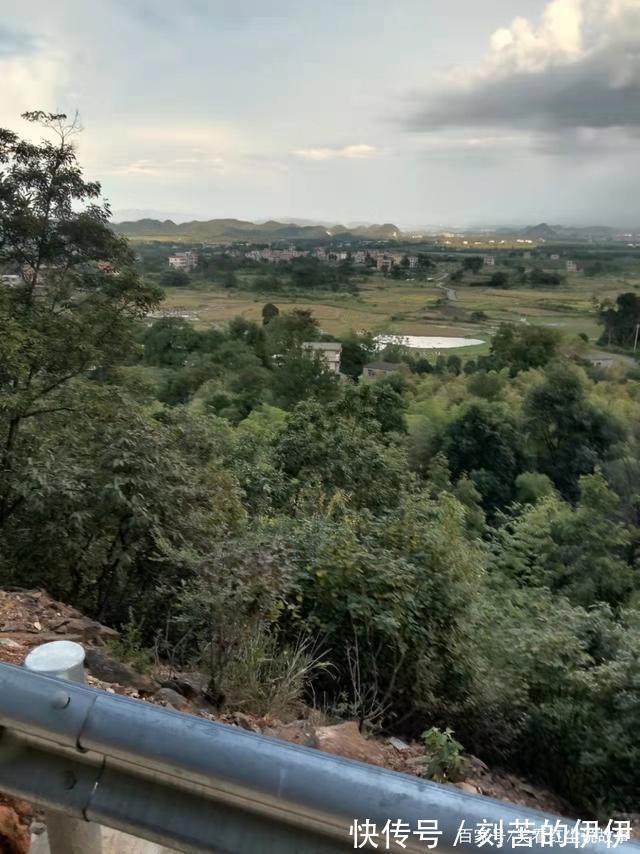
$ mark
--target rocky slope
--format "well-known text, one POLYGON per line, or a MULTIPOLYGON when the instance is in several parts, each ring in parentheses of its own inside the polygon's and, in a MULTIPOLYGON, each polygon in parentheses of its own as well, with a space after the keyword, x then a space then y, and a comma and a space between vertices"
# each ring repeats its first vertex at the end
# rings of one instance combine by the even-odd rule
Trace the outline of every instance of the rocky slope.
MULTIPOLYGON (((223 715, 217 714, 205 697, 197 674, 182 674, 159 665, 151 674, 140 673, 114 655, 110 645, 117 639, 117 632, 87 618, 75 609, 56 601, 42 591, 0 592, 0 661, 20 665, 31 648, 48 641, 65 639, 82 643, 87 651, 87 683, 102 690, 173 708, 233 726, 405 773, 420 775, 425 754, 422 745, 405 743, 395 738, 365 738, 352 721, 329 725, 310 710, 306 718, 287 724, 268 716, 259 718, 237 712, 223 715)), ((570 807, 552 794, 511 774, 491 769, 475 757, 469 757, 467 778, 455 785, 467 792, 486 795, 513 803, 562 815, 576 817, 570 807)), ((0 854, 21 854, 29 850, 29 826, 40 818, 30 805, 0 796, 0 854)))

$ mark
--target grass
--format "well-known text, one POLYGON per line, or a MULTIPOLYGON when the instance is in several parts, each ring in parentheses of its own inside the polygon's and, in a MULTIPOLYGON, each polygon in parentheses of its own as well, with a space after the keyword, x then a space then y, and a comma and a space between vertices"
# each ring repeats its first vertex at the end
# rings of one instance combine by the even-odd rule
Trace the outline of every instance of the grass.
MULTIPOLYGON (((440 288, 431 283, 402 283, 376 275, 363 283, 358 295, 340 294, 259 294, 245 290, 226 290, 211 285, 167 290, 162 310, 189 313, 200 328, 223 323, 238 315, 257 321, 261 320, 262 307, 267 302, 274 302, 283 312, 298 308, 312 310, 325 333, 342 336, 352 330, 378 333, 489 338, 501 322, 523 322, 553 326, 572 334, 585 333, 592 339, 597 338, 599 331, 593 300, 614 299, 622 292, 640 288, 640 279, 614 277, 586 278, 582 275, 570 276, 561 287, 547 290, 520 288, 502 290, 480 286, 472 287, 466 282, 456 285, 443 280, 440 288), (483 311, 487 318, 478 324, 469 321, 472 311, 483 311), (456 300, 443 302, 444 288, 455 289, 456 300)), ((485 352, 487 344, 445 351, 470 355, 485 352)))

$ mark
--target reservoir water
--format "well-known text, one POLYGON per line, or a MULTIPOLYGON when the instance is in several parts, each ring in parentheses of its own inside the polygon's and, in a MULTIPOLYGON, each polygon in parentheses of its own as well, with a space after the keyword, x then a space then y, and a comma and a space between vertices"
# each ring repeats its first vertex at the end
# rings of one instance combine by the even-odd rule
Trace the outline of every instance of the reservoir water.
POLYGON ((477 345, 484 343, 481 339, 444 336, 440 337, 436 336, 390 335, 381 335, 376 337, 376 342, 382 346, 389 344, 398 344, 417 349, 446 349, 477 345))

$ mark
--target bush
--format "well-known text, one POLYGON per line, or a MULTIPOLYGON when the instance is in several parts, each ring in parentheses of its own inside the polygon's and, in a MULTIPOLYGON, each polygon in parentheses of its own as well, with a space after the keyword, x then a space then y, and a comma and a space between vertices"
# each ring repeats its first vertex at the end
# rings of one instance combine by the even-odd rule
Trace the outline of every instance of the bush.
POLYGON ((461 744, 453 738, 453 732, 449 727, 443 731, 436 727, 432 727, 421 735, 425 747, 426 755, 423 766, 425 774, 430 779, 438 783, 457 782, 465 777, 466 763, 461 754, 463 749, 461 744))
POLYGON ((261 630, 255 625, 244 637, 217 682, 224 698, 223 703, 226 709, 244 711, 258 716, 271 715, 285 722, 299 716, 303 709, 304 692, 314 677, 327 666, 314 651, 310 639, 299 638, 293 645, 282 645, 274 632, 261 630))

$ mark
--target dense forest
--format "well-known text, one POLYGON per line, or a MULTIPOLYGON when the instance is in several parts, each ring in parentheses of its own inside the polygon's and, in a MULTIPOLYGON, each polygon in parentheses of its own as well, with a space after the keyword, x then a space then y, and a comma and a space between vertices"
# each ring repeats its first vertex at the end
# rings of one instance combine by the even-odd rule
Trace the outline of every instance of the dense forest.
POLYGON ((501 327, 486 358, 464 363, 456 356, 429 361, 393 347, 383 357, 399 369, 375 382, 355 381, 376 352, 371 336, 353 333, 343 339, 343 378, 331 373, 300 345, 323 337, 313 315, 265 306, 260 325, 241 319, 202 331, 179 319, 148 320, 163 294, 144 280, 127 241, 113 232, 97 186, 82 177, 65 117, 35 113, 30 118, 47 126, 54 139, 35 144, 0 130, 0 263, 8 273, 21 273, 21 284, 0 289, 0 585, 41 588, 122 630, 131 650, 153 649, 176 664, 196 665, 209 673, 211 702, 266 710, 302 700, 369 726, 414 737, 430 727, 451 728, 466 750, 546 782, 588 813, 635 809, 640 788, 640 374, 634 369, 595 369, 579 357, 584 344, 542 327, 501 327))

